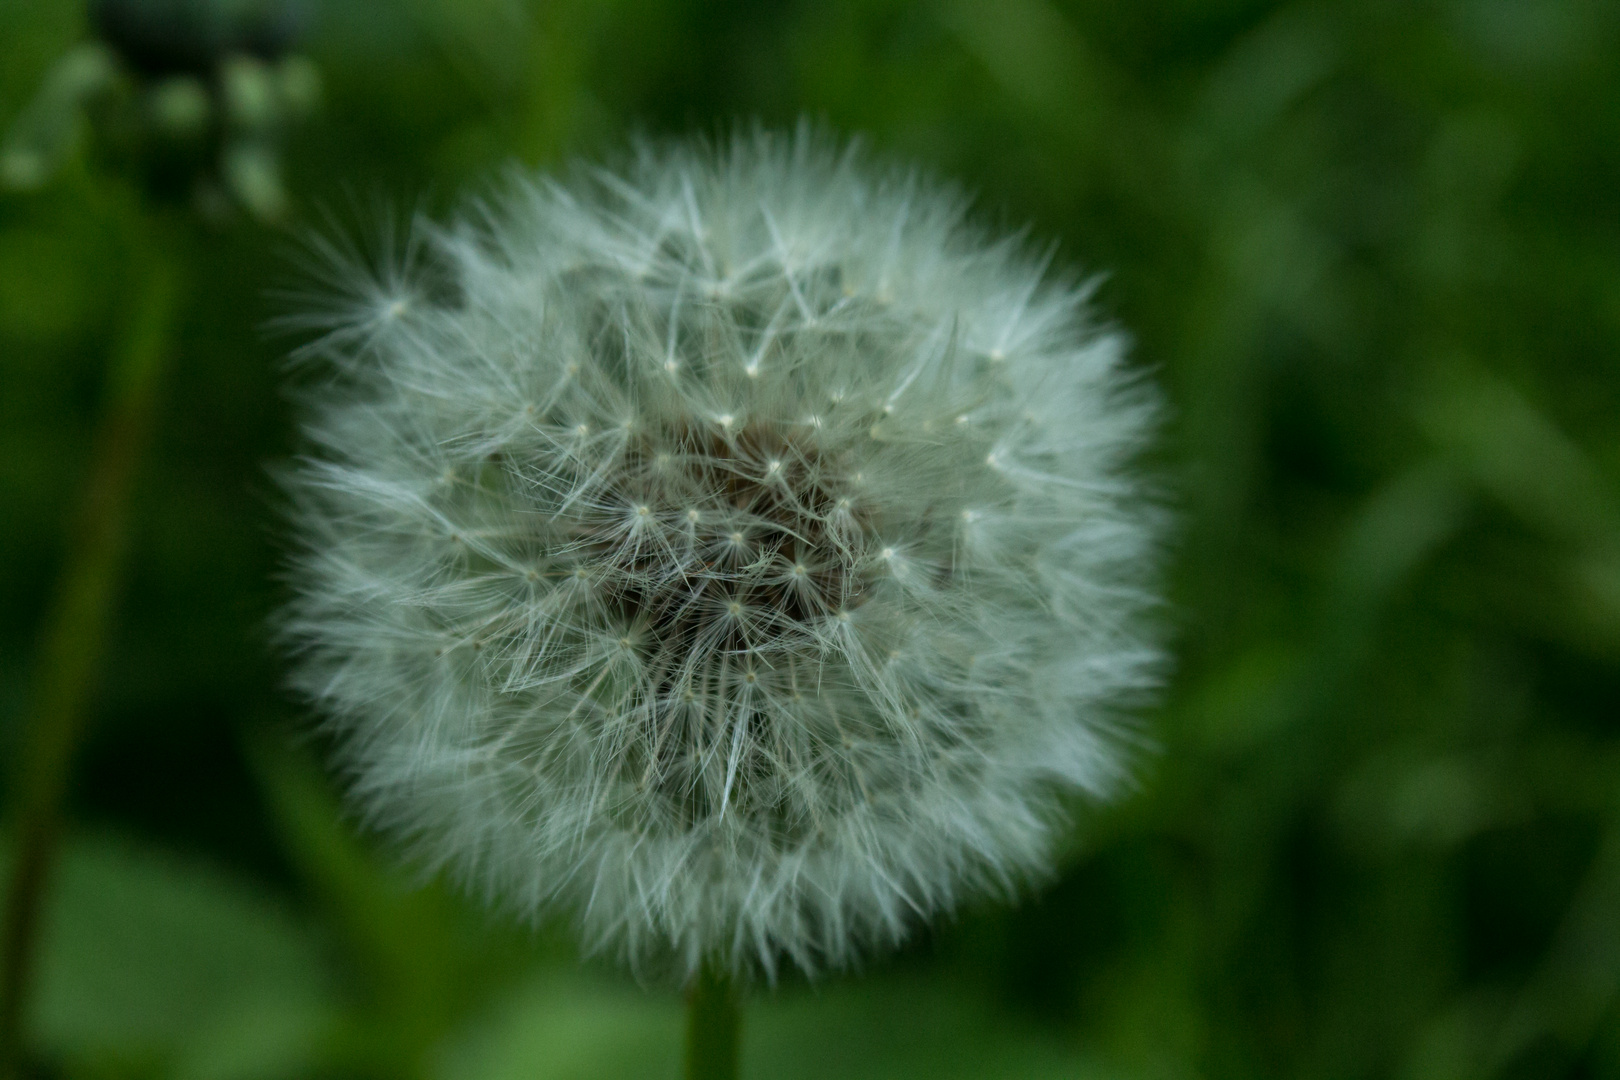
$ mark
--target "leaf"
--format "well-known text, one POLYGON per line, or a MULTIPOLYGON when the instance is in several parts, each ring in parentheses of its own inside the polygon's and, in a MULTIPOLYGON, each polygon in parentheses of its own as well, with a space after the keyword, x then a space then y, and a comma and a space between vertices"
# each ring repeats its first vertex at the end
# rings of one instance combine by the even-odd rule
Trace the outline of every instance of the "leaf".
MULTIPOLYGON (((848 1080, 925 1076, 939 1080, 1012 1080, 1061 1076, 1081 1080, 1124 1077, 1085 1052, 1002 1012, 971 988, 935 980, 880 978, 841 982, 825 988, 756 992, 743 1003, 741 1066, 744 1075, 786 1080, 832 1077, 848 1080)), ((682 1004, 672 990, 643 990, 584 973, 552 973, 526 986, 474 1028, 446 1056, 438 1080, 571 1080, 611 1076, 625 1080, 666 1080, 677 1075, 681 1050, 682 1004)))
MULTIPOLYGON (((105 837, 76 837, 66 845, 49 888, 41 938, 31 1020, 34 1040, 47 1054, 70 1060, 88 1058, 185 1058, 188 1048, 230 1026, 263 1062, 305 1054, 319 1038, 328 1009, 327 982, 321 957, 307 929, 279 903, 210 867, 128 841, 105 837)), ((224 1067, 191 1070, 187 1075, 246 1076, 248 1071, 224 1067)))

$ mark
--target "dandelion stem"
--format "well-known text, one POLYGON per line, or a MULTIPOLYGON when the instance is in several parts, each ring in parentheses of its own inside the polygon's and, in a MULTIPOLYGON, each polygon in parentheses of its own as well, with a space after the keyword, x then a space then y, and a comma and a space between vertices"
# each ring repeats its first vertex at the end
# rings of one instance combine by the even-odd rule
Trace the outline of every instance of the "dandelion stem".
POLYGON ((687 992, 687 1016, 684 1077, 688 1080, 736 1080, 738 1073, 738 1048, 740 1029, 740 1008, 735 986, 727 973, 705 963, 687 992))
POLYGON ((0 1080, 13 1080, 23 1069, 22 1027, 45 889, 52 866, 73 759, 84 730, 96 672, 101 663, 122 566, 132 490, 148 436, 156 392, 168 357, 176 294, 174 262, 162 237, 152 228, 140 233, 139 293, 125 333, 109 359, 105 405, 95 436, 87 481, 55 591, 41 633, 31 721, 20 734, 11 785, 14 844, 0 935, 0 1080))

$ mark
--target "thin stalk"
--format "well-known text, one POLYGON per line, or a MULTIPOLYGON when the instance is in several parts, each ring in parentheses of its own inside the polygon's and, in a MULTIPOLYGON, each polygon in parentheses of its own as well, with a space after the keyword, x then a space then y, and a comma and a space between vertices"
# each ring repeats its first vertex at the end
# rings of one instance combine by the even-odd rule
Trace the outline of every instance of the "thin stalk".
POLYGON ((706 963, 687 991, 687 1017, 684 1074, 686 1080, 735 1080, 738 1076, 738 1051, 740 1031, 740 1005, 735 986, 728 974, 706 963))
POLYGON ((169 354, 176 295, 175 264, 164 238, 155 227, 141 235, 139 292, 127 328, 110 357, 105 401, 94 439, 90 469, 78 514, 66 544, 65 560, 42 628, 34 684, 34 707, 20 735, 12 782, 14 846, 0 935, 0 1080, 14 1080, 24 1068, 22 1028, 34 961, 43 898, 52 868, 73 761, 85 729, 90 698, 96 686, 122 570, 131 497, 139 465, 148 442, 156 394, 169 354))

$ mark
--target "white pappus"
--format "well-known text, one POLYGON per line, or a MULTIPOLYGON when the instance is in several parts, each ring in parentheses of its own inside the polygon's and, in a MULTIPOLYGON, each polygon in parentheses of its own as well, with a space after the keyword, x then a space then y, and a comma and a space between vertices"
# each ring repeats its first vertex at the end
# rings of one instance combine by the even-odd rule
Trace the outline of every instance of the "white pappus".
POLYGON ((589 946, 685 976, 704 963, 772 975, 785 957, 807 971, 840 966, 970 896, 1008 892, 1047 866, 1066 789, 1106 796, 1125 775, 1123 708, 1152 683, 1161 656, 1142 620, 1150 606, 1157 513, 1132 469, 1158 408, 1154 389, 1122 366, 1123 339, 1088 320, 1085 288, 1052 279, 1020 238, 992 238, 967 222, 961 195, 803 129, 795 135, 746 134, 717 151, 689 144, 642 145, 619 171, 579 169, 570 181, 523 178, 449 228, 419 227, 414 262, 350 281, 342 313, 312 347, 336 372, 305 404, 310 453, 288 472, 298 546, 284 628, 296 651, 294 683, 329 717, 356 807, 421 861, 526 917, 571 911, 589 946))

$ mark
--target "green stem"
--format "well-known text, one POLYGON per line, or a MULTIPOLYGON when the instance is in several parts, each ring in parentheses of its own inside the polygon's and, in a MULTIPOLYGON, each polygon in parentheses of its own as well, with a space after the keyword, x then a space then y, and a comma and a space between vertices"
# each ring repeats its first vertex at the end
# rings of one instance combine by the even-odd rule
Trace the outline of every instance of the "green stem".
POLYGON ((72 764, 86 724, 88 704, 103 655, 123 561, 131 496, 140 460, 144 456, 156 394, 168 356, 176 293, 174 262, 156 229, 142 233, 139 293, 128 328, 109 360, 106 399, 95 436, 90 470, 60 576, 42 628, 34 689, 34 710, 20 736, 12 780, 14 851, 0 931, 0 1080, 20 1076, 24 1062, 22 1030, 43 897, 52 866, 72 764))
POLYGON ((688 1080, 735 1080, 738 1076, 738 1049, 740 1030, 740 1004, 734 983, 726 973, 706 963, 687 991, 687 1017, 684 1076, 688 1080))

